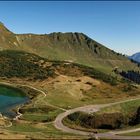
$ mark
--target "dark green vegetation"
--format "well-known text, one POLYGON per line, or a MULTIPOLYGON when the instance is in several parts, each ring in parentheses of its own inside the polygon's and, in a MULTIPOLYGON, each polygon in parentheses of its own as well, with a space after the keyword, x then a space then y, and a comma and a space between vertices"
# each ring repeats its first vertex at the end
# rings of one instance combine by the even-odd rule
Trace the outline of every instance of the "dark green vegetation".
POLYGON ((27 95, 30 99, 34 99, 41 93, 37 91, 36 90, 26 86, 20 85, 16 85, 15 89, 16 88, 17 90, 17 88, 21 90, 25 95, 26 93, 26 97, 27 95))
MULTIPOLYGON (((43 88, 51 94, 47 94, 47 101, 51 104, 57 105, 61 107, 67 108, 69 106, 81 105, 85 103, 87 104, 98 102, 99 100, 103 100, 101 102, 105 103, 106 99, 114 100, 114 99, 138 95, 140 89, 135 86, 131 85, 130 81, 121 80, 115 76, 107 74, 98 70, 97 69, 79 64, 63 61, 54 61, 43 58, 34 54, 29 53, 21 51, 9 50, 0 51, 0 75, 1 79, 7 79, 5 80, 15 79, 19 79, 28 81, 29 83, 34 82, 39 82, 36 86, 43 88), (55 82, 52 81, 51 85, 47 84, 46 83, 44 87, 42 81, 50 81, 60 76, 66 76, 67 80, 60 79, 55 82), (92 78, 93 82, 84 82, 84 76, 92 78), (94 79, 99 80, 99 85, 94 85, 94 79), (83 80, 77 81, 79 77, 83 77, 83 80), (75 96, 71 95, 71 92, 75 94, 75 96), (70 98, 74 102, 72 104, 70 98), (81 94, 79 96, 77 92, 81 94), (58 85, 62 84, 63 86, 58 85), (68 78, 72 78, 71 80, 68 78), (73 85, 77 83, 77 85, 73 85), (70 89, 67 87, 71 87, 70 89), (62 99, 65 98, 65 100, 62 99), (101 81, 101 86, 100 84, 101 81)), ((27 88, 22 86, 19 88, 26 92, 31 99, 38 95, 35 91, 31 91, 27 88)))
POLYGON ((1 51, 0 54, 0 77, 8 77, 6 78, 17 77, 24 78, 29 77, 27 78, 41 79, 46 78, 54 72, 49 69, 44 69, 44 68, 39 66, 39 64, 36 64, 42 59, 38 56, 23 52, 17 51, 1 51))
POLYGON ((65 124, 70 126, 70 127, 92 129, 114 129, 125 128, 125 127, 138 125, 140 122, 140 100, 135 100, 137 101, 132 101, 124 103, 122 103, 118 105, 113 105, 115 106, 105 108, 98 112, 92 114, 88 114, 83 112, 76 112, 66 117, 63 121, 65 124))
POLYGON ((3 85, 0 85, 0 112, 3 113, 1 114, 6 116, 12 118, 16 116, 16 112, 12 111, 12 109, 13 109, 17 106, 25 103, 29 101, 29 99, 26 95, 25 93, 18 89, 3 85))
POLYGON ((72 114, 67 117, 68 118, 63 121, 66 121, 68 123, 73 122, 71 123, 79 126, 80 126, 84 128, 93 129, 113 129, 120 128, 121 120, 122 122, 123 118, 122 115, 118 113, 102 114, 102 116, 92 114, 88 114, 81 112, 76 112, 72 114))
POLYGON ((126 71, 128 72, 123 71, 119 73, 121 74, 120 75, 130 80, 131 81, 136 82, 134 83, 140 84, 140 72, 138 71, 126 71))
POLYGON ((93 40, 84 34, 82 33, 54 33, 41 35, 29 34, 20 34, 22 35, 12 33, 2 24, 0 24, 0 30, 1 34, 0 39, 0 49, 3 50, 8 49, 17 50, 21 50, 33 53, 41 56, 50 60, 55 60, 68 61, 97 68, 98 70, 110 73, 114 67, 118 67, 123 70, 136 70, 138 69, 136 64, 132 63, 128 58, 107 48, 101 44, 93 40))
POLYGON ((24 52, 18 51, 7 50, 5 51, 0 51, 0 77, 5 77, 10 78, 15 77, 32 79, 33 80, 42 79, 46 79, 49 77, 55 77, 57 76, 56 71, 62 74, 70 76, 80 76, 85 75, 89 76, 93 78, 99 79, 112 85, 116 85, 117 83, 117 79, 112 76, 109 75, 99 71, 93 68, 77 64, 59 61, 50 61, 46 59, 40 57, 36 55, 24 52))

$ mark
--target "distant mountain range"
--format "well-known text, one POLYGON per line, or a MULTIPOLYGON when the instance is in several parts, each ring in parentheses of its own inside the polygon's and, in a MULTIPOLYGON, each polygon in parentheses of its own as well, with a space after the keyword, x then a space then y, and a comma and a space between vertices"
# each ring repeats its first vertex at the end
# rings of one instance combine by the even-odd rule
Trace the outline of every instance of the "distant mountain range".
POLYGON ((139 52, 137 53, 136 53, 129 57, 131 59, 135 61, 140 63, 140 52, 139 52))
POLYGON ((88 66, 93 67, 99 70, 104 72, 111 73, 113 68, 118 67, 123 70, 138 69, 139 69, 136 64, 132 63, 127 57, 112 50, 97 42, 86 35, 82 33, 76 33, 78 32, 72 33, 73 32, 66 33, 62 33, 60 32, 56 33, 44 34, 40 35, 28 33, 29 34, 16 34, 12 32, 5 27, 3 23, 0 23, 0 50, 18 50, 36 54, 40 56, 48 59, 53 60, 67 61, 77 63, 88 66))

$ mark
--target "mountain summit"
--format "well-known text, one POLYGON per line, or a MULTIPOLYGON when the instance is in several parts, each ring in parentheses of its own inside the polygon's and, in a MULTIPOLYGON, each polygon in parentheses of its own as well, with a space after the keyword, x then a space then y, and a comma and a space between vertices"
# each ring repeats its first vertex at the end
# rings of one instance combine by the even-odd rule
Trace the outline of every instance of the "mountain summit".
POLYGON ((11 32, 11 31, 6 28, 2 22, 0 22, 0 35, 1 33, 0 38, 0 50, 6 49, 10 49, 14 47, 15 47, 15 44, 17 47, 17 42, 18 44, 15 34, 11 32))
POLYGON ((55 33, 38 35, 36 34, 15 34, 8 30, 4 25, 4 24, 0 23, 0 30, 1 34, 0 39, 0 50, 10 49, 15 50, 21 50, 36 54, 49 59, 53 60, 57 60, 68 61, 77 63, 89 66, 94 67, 102 71, 109 72, 111 72, 114 67, 118 67, 122 69, 133 69, 136 67, 135 64, 131 63, 129 59, 124 56, 109 49, 103 45, 97 42, 86 35, 82 33, 76 33, 78 32, 72 33, 73 32, 65 33, 60 33, 62 32, 55 33))
POLYGON ((0 24, 0 32, 3 33, 13 33, 9 31, 1 21, 0 24))

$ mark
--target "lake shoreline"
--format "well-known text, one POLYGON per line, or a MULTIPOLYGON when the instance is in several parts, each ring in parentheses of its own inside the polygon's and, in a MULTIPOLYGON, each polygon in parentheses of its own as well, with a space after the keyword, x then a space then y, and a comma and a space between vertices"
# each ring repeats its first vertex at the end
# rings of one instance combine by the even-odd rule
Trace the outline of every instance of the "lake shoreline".
POLYGON ((20 113, 20 109, 21 109, 27 105, 28 104, 30 104, 33 99, 38 96, 39 93, 40 95, 39 91, 35 90, 35 88, 27 86, 28 85, 16 84, 15 83, 13 84, 6 82, 0 82, 0 85, 10 88, 11 88, 17 91, 18 90, 24 94, 30 99, 26 101, 28 102, 25 102, 25 103, 15 106, 15 107, 10 109, 10 111, 17 113, 15 114, 17 115, 13 118, 8 117, 4 115, 0 112, 1 115, 3 119, 7 119, 13 121, 14 119, 14 121, 19 119, 22 115, 22 113, 20 113))

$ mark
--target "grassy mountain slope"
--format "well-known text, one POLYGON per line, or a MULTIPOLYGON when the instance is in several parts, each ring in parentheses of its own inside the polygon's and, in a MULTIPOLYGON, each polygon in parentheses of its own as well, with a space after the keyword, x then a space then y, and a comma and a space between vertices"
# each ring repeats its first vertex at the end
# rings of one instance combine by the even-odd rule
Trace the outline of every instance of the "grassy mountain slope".
POLYGON ((105 82, 112 84, 112 85, 117 84, 117 79, 111 76, 97 70, 93 68, 85 66, 79 64, 61 61, 51 61, 47 59, 37 56, 37 55, 21 51, 7 50, 3 51, 0 51, 0 77, 5 77, 10 78, 14 77, 23 78, 27 78, 31 80, 35 80, 39 79, 41 80, 46 79, 50 77, 55 77, 62 74, 63 75, 73 76, 74 77, 81 76, 85 75, 94 78, 99 79, 105 82))
POLYGON ((113 67, 119 67, 119 68, 124 70, 137 69, 136 65, 132 63, 125 57, 109 49, 95 41, 90 38, 82 33, 54 33, 41 35, 29 34, 15 34, 11 32, 2 24, 0 24, 0 31, 2 34, 0 38, 0 50, 7 49, 23 50, 25 51, 37 54, 43 57, 54 60, 65 60, 78 63, 97 68, 102 71, 109 72, 111 72, 113 67))
POLYGON ((47 93, 46 97, 47 103, 53 104, 53 105, 65 108, 71 107, 82 106, 83 104, 102 103, 130 97, 139 95, 139 87, 134 86, 129 82, 102 72, 94 68, 74 63, 63 61, 54 61, 43 58, 34 54, 29 53, 21 51, 9 50, 0 51, 0 77, 1 81, 7 81, 15 83, 19 83, 28 85, 32 85, 41 89, 47 93))
POLYGON ((20 112, 23 113, 22 117, 17 121, 12 121, 13 125, 11 127, 1 128, 2 133, 1 137, 7 132, 10 132, 10 134, 6 134, 6 138, 10 135, 20 134, 24 134, 27 138, 38 138, 59 137, 59 139, 63 137, 65 133, 60 132, 53 127, 53 122, 56 116, 61 112, 62 112, 62 108, 67 109, 85 105, 112 102, 135 97, 136 98, 140 92, 140 88, 132 85, 131 84, 116 78, 115 78, 108 74, 101 72, 94 68, 89 67, 74 63, 61 61, 54 61, 43 58, 34 54, 21 51, 9 50, 0 51, 0 81, 5 83, 6 82, 11 83, 19 88, 29 95, 33 99, 30 103, 25 105, 24 107, 20 109, 20 112), (45 92, 43 94, 28 87, 21 85, 28 85, 36 88, 45 92), (4 130, 8 130, 6 132, 4 130))

